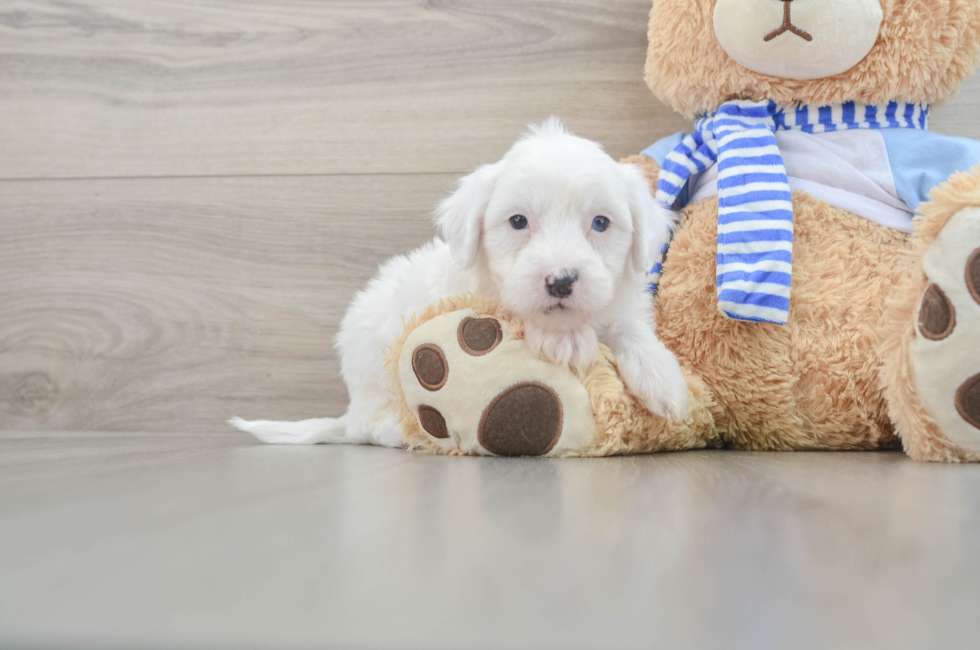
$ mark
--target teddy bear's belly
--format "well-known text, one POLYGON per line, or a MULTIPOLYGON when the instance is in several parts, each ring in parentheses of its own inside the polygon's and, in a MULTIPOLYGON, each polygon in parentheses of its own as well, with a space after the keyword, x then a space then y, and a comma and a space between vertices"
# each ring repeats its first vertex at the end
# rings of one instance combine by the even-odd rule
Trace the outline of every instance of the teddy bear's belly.
POLYGON ((725 442, 737 448, 765 449, 849 448, 864 449, 894 446, 895 442, 879 382, 879 327, 887 295, 910 261, 911 235, 886 228, 800 193, 794 193, 795 226, 794 263, 789 324, 782 326, 729 320, 718 311, 715 276, 717 200, 706 200, 689 207, 668 254, 656 303, 659 337, 705 380, 728 417, 718 424, 725 442))

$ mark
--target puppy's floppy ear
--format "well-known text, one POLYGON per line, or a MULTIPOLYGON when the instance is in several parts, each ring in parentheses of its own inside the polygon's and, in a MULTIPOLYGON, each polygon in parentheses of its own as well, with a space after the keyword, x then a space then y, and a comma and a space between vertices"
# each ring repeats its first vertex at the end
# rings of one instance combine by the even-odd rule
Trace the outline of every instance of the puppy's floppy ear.
POLYGON ((661 205, 653 196, 649 182, 639 167, 632 164, 620 164, 621 170, 626 184, 629 208, 631 213, 633 226, 633 235, 631 258, 636 272, 649 273, 661 254, 677 224, 677 214, 661 205))
POLYGON ((484 216, 500 171, 500 163, 492 165, 484 165, 468 176, 461 179, 454 194, 442 202, 436 211, 436 224, 443 239, 448 243, 453 259, 463 268, 470 268, 476 263, 483 224, 484 216))

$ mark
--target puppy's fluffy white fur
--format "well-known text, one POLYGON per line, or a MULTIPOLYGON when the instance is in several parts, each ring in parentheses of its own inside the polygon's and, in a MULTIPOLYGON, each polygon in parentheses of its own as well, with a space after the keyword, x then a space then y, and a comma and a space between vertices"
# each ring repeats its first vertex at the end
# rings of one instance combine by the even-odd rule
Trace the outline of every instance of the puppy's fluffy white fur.
POLYGON ((405 319, 442 299, 474 291, 505 306, 525 321, 527 343, 540 355, 583 372, 596 360, 600 340, 614 351, 625 385, 650 411, 673 419, 686 415, 687 386, 676 358, 655 336, 649 295, 645 293, 648 272, 674 225, 674 215, 657 204, 640 169, 615 162, 598 144, 569 134, 558 119, 552 118, 527 132, 498 163, 481 167, 460 181, 456 192, 438 207, 436 221, 442 236, 407 255, 391 258, 350 306, 336 341, 351 402, 343 417, 290 422, 230 420, 233 425, 269 443, 344 443, 404 446, 392 386, 382 364, 391 345, 401 336, 405 319))

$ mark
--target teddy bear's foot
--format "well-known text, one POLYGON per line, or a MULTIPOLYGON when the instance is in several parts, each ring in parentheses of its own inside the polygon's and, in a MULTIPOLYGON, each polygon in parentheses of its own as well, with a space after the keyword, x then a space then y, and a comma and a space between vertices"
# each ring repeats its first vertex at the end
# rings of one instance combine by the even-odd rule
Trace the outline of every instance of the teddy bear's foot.
POLYGON ((462 296, 433 305, 406 325, 405 335, 390 350, 387 369, 395 383, 399 405, 399 420, 408 446, 415 450, 456 455, 579 457, 681 450, 721 445, 716 422, 724 421, 724 414, 702 380, 692 373, 685 373, 689 408, 684 418, 669 420, 651 413, 626 389, 610 349, 601 344, 595 364, 583 374, 573 373, 566 365, 553 363, 538 357, 526 342, 523 322, 479 296, 462 296))
POLYGON ((916 222, 918 262, 903 282, 896 286, 885 317, 882 344, 884 364, 882 378, 890 415, 907 453, 918 460, 950 462, 980 462, 980 167, 971 173, 958 175, 933 192, 931 201, 921 207, 922 217, 916 222))
POLYGON ((525 344, 519 324, 490 315, 479 314, 472 309, 462 309, 437 316, 423 323, 408 336, 399 358, 399 380, 408 412, 401 419, 408 424, 406 436, 413 447, 453 454, 516 456, 553 456, 582 454, 593 445, 595 426, 589 395, 579 379, 565 366, 550 363, 536 357, 525 344))
POLYGON ((913 374, 924 406, 947 439, 967 452, 980 452, 980 206, 962 209, 949 220, 930 245, 923 258, 923 269, 929 282, 921 297, 916 321, 917 335, 909 345, 913 374))

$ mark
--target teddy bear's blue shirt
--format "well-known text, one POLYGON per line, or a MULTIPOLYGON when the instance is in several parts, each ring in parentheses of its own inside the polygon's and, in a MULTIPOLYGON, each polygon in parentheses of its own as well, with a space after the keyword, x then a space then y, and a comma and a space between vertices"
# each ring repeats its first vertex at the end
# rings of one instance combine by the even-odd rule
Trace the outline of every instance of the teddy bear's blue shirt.
POLYGON ((980 163, 980 142, 965 138, 947 136, 926 131, 912 131, 901 129, 889 129, 876 132, 883 138, 896 190, 905 203, 914 211, 918 210, 919 205, 927 200, 929 193, 955 173, 969 171, 980 163))

